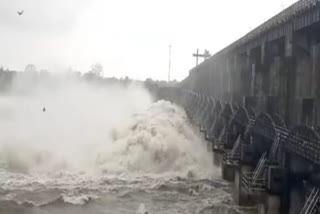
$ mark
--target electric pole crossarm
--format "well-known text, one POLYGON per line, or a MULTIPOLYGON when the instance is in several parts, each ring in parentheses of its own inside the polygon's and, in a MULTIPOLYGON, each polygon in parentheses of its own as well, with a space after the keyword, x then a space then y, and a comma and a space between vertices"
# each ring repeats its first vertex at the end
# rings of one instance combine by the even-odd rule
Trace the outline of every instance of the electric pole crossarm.
POLYGON ((200 58, 204 58, 204 60, 205 60, 211 56, 209 52, 210 51, 205 50, 204 53, 205 54, 199 54, 199 50, 197 48, 197 52, 193 54, 193 57, 196 57, 196 67, 198 64, 198 59, 200 58))

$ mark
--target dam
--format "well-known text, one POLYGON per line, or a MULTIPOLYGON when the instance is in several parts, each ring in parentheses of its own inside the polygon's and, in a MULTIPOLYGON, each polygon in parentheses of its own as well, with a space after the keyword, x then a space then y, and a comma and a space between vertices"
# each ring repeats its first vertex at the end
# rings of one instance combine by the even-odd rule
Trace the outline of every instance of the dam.
POLYGON ((214 161, 216 165, 220 166, 222 177, 233 184, 233 196, 236 203, 245 206, 257 206, 259 213, 277 214, 294 214, 319 213, 320 180, 320 138, 319 134, 320 106, 320 83, 320 0, 300 0, 233 43, 190 70, 189 76, 176 87, 149 85, 150 90, 161 99, 168 100, 177 104, 186 110, 190 122, 201 132, 214 156, 214 161))

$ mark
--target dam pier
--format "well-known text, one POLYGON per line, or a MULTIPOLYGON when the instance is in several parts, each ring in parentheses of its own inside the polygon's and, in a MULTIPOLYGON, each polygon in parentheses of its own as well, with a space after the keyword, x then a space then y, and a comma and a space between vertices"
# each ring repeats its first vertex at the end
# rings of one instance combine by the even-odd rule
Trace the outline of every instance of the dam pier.
POLYGON ((201 132, 208 143, 208 147, 214 154, 214 162, 220 166, 222 178, 233 183, 233 196, 235 203, 241 206, 256 206, 260 214, 303 214, 320 213, 320 78, 320 0, 301 0, 270 19, 246 35, 203 62, 191 70, 188 77, 177 87, 168 87, 153 85, 149 85, 149 90, 159 98, 175 103, 185 109, 190 122, 201 132))

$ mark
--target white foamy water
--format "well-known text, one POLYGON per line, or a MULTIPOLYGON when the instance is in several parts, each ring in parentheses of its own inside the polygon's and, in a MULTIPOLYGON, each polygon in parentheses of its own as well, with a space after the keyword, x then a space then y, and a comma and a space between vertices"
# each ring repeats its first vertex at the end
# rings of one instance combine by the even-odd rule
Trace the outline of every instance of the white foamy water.
POLYGON ((189 125, 184 110, 166 101, 153 102, 147 91, 138 85, 124 86, 99 86, 76 80, 59 79, 53 83, 49 81, 36 85, 27 91, 23 86, 25 80, 16 81, 19 87, 14 87, 11 93, 0 97, 0 189, 0 213, 54 213, 196 213, 205 213, 217 206, 225 211, 219 213, 239 213, 230 203, 229 185, 220 180, 216 169, 212 163, 212 154, 206 150, 206 145, 196 131, 189 125))

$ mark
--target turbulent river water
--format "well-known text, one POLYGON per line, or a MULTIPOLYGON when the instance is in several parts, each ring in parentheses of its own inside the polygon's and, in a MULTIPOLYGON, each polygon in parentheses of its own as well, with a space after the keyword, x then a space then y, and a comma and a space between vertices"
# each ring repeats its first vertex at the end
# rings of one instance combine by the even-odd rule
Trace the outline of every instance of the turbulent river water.
POLYGON ((35 90, 23 95, 18 91, 6 96, 1 97, 0 114, 0 128, 2 132, 0 138, 0 213, 47 214, 79 214, 134 213, 140 214, 161 213, 194 213, 205 214, 209 213, 226 214, 247 213, 247 210, 242 210, 233 204, 231 196, 231 186, 220 178, 219 169, 213 166, 212 153, 208 152, 205 143, 196 130, 189 125, 184 110, 166 101, 153 102, 151 97, 142 88, 133 86, 128 89, 114 88, 110 90, 88 86, 83 83, 69 83, 68 86, 62 84, 58 87, 35 90), (45 103, 47 111, 43 112, 41 107, 45 103))

